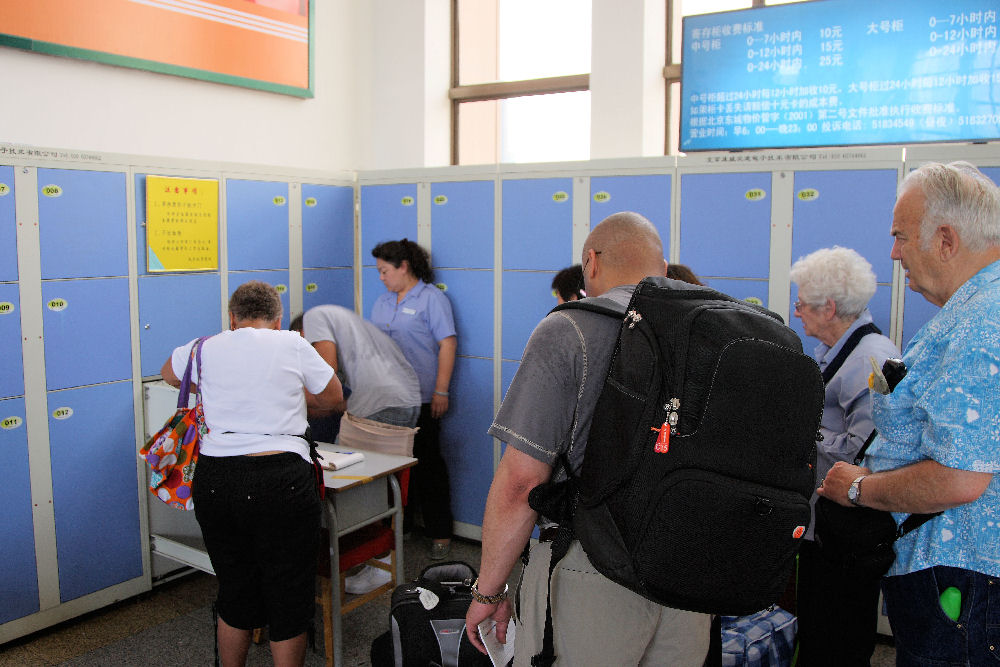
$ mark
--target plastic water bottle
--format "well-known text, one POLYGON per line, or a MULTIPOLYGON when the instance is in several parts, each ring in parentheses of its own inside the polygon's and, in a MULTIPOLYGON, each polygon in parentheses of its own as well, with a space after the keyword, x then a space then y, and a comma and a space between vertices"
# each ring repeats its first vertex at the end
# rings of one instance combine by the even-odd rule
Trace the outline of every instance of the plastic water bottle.
POLYGON ((953 621, 957 621, 960 615, 961 609, 961 591, 955 587, 947 587, 941 594, 939 599, 941 607, 945 614, 953 621))

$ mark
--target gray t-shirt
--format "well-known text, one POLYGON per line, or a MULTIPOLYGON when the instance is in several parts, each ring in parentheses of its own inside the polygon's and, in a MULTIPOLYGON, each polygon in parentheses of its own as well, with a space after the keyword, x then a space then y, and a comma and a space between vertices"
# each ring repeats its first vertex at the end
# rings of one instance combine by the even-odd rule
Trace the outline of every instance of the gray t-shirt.
MULTIPOLYGON (((549 314, 534 330, 527 344, 518 370, 489 431, 491 435, 533 458, 554 466, 558 455, 565 451, 575 473, 579 471, 596 403, 601 392, 622 320, 583 310, 565 310, 549 314)), ((594 301, 609 299, 619 305, 623 315, 636 285, 625 285, 611 289, 594 301)))
POLYGON ((352 392, 347 402, 347 409, 353 416, 366 417, 386 408, 419 406, 421 402, 419 383, 416 374, 395 342, 371 323, 362 318, 352 310, 337 305, 321 305, 310 309, 303 315, 303 332, 308 342, 329 341, 337 345, 338 369, 343 373, 345 382, 352 392))

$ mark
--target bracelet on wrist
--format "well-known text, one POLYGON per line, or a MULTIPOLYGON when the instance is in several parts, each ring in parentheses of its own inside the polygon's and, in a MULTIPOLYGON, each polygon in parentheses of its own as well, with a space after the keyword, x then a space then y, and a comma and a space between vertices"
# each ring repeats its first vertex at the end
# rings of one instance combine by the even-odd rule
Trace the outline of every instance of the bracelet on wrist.
POLYGON ((439 391, 435 390, 434 393, 435 395, 445 397, 449 397, 449 394, 450 395, 448 391, 439 391))
POLYGON ((493 595, 483 595, 478 589, 478 577, 477 580, 472 584, 471 593, 474 600, 480 603, 491 605, 497 604, 505 600, 508 594, 509 585, 505 583, 503 590, 493 595))

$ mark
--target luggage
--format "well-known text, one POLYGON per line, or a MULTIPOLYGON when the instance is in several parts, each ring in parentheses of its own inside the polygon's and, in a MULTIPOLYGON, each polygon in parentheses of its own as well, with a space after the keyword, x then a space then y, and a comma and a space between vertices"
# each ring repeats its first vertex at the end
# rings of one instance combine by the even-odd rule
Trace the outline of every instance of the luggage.
POLYGON ((468 563, 453 561, 429 565, 415 581, 399 586, 393 591, 391 601, 391 630, 376 639, 372 646, 371 657, 373 666, 420 667, 435 665, 442 667, 493 667, 490 659, 475 648, 465 634, 465 617, 472 599, 471 586, 476 577, 476 572, 468 563))
POLYGON ((797 627, 797 618, 777 605, 770 609, 761 611, 755 614, 741 617, 723 616, 721 620, 722 644, 722 667, 787 667, 791 665, 794 653, 797 627))
MULTIPOLYGON (((775 314, 707 288, 664 278, 647 278, 640 283, 627 307, 612 360, 595 412, 579 477, 577 503, 571 519, 546 513, 554 505, 541 497, 558 485, 543 485, 533 492, 533 507, 560 524, 560 532, 573 531, 595 568, 610 579, 662 605, 699 612, 740 615, 751 614, 775 602, 785 588, 810 517, 809 499, 815 487, 816 440, 824 402, 824 386, 817 364, 802 353, 799 337, 775 314)), ((622 312, 600 307, 607 299, 572 301, 557 308, 586 308, 622 318, 622 312)), ((572 508, 572 490, 569 500, 556 498, 554 504, 572 508)))

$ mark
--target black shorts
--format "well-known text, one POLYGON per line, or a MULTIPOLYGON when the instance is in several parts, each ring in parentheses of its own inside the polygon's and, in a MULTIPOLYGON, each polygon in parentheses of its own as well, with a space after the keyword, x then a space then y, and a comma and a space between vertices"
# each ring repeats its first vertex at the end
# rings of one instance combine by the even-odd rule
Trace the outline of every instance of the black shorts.
POLYGON ((268 626, 270 641, 286 640, 305 632, 312 622, 315 610, 315 582, 320 533, 321 508, 313 466, 296 454, 286 453, 265 456, 199 457, 192 491, 196 514, 219 585, 217 607, 220 617, 231 627, 247 630, 268 626))

